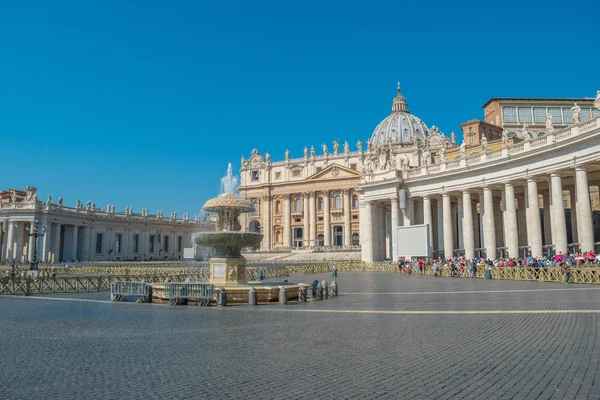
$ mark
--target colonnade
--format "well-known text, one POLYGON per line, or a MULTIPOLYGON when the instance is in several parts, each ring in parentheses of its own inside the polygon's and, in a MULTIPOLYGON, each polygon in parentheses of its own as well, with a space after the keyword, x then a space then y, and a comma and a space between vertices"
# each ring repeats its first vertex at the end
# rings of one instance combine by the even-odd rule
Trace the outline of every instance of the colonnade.
MULTIPOLYGON (((38 261, 56 262, 66 260, 91 260, 95 258, 104 259, 131 259, 135 257, 139 259, 156 258, 175 258, 183 253, 183 248, 190 245, 190 234, 172 231, 151 230, 147 229, 137 230, 131 228, 117 229, 108 227, 97 230, 88 225, 80 225, 71 223, 49 222, 45 217, 39 221, 40 234, 42 227, 46 227, 45 234, 37 239, 37 257, 38 261), (162 235, 162 242, 158 243, 158 235, 162 235), (179 237, 181 237, 181 250, 179 246, 179 237)), ((2 228, 0 238, 1 250, 1 262, 9 262, 13 261, 24 262, 33 260, 35 238, 28 235, 33 229, 35 222, 11 219, 4 219, 2 223, 2 228)))
POLYGON ((446 258, 463 254, 466 258, 485 257, 493 259, 499 257, 522 257, 528 255, 535 257, 551 254, 595 251, 593 215, 591 206, 588 170, 585 165, 577 165, 572 168, 555 171, 549 174, 529 175, 525 178, 490 184, 483 181, 481 185, 460 190, 445 190, 441 187, 440 192, 411 196, 404 209, 398 209, 398 198, 373 201, 365 201, 361 210, 361 231, 363 235, 363 260, 373 260, 403 256, 395 252, 395 226, 418 224, 428 224, 433 256, 446 258), (392 222, 387 225, 380 213, 389 213, 392 222), (567 190, 570 195, 570 207, 564 199, 567 190))

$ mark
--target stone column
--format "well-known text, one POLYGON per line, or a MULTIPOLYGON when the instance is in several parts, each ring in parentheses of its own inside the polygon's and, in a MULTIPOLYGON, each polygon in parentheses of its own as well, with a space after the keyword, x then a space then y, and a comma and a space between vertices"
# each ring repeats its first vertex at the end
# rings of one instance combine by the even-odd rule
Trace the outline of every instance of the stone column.
POLYGON ((584 166, 578 165, 575 169, 577 204, 577 214, 578 234, 580 246, 580 252, 588 252, 594 250, 594 235, 592 215, 588 181, 587 176, 587 172, 584 166))
POLYGON ((403 211, 403 226, 410 226, 414 224, 414 199, 410 198, 407 201, 406 207, 403 211))
POLYGON ((527 246, 527 236, 526 215, 527 211, 526 202, 526 196, 517 196, 518 204, 518 212, 517 216, 518 220, 518 238, 519 246, 527 246))
POLYGON ((451 203, 451 199, 448 193, 444 193, 442 197, 443 219, 443 235, 444 257, 449 258, 453 256, 453 252, 454 248, 452 226, 451 203))
MULTIPOLYGON (((30 263, 32 261, 34 252, 35 242, 34 236, 28 236, 29 240, 27 248, 27 259, 30 263)), ((29 232, 26 231, 28 234, 33 232, 34 226, 35 226, 34 222, 30 222, 29 225, 29 232)))
POLYGON ((571 215, 571 219, 572 243, 579 243, 578 224, 577 206, 576 195, 576 187, 569 190, 570 195, 571 215))
POLYGON ((361 203, 360 220, 360 231, 361 255, 362 261, 369 262, 373 262, 373 207, 371 202, 362 200, 361 203))
POLYGON ((486 252, 486 258, 492 260, 496 258, 496 236, 495 225, 493 195, 491 187, 487 186, 484 186, 483 191, 484 200, 483 221, 484 241, 486 252))
POLYGON ((310 220, 310 246, 317 246, 317 225, 316 202, 316 198, 315 193, 313 190, 310 194, 309 202, 310 220))
POLYGON ((563 200, 563 193, 561 175, 557 172, 553 172, 551 175, 551 206, 552 228, 552 237, 555 247, 555 252, 557 253, 568 254, 568 245, 565 214, 563 200))
POLYGON ((56 262, 61 261, 60 258, 60 246, 61 240, 60 242, 61 236, 61 225, 60 223, 56 223, 56 235, 54 239, 54 246, 53 260, 51 261, 56 262))
POLYGON ((437 249, 434 250, 444 250, 444 239, 443 206, 442 204, 443 202, 441 198, 438 198, 437 201, 437 249))
POLYGON ((291 245, 291 219, 290 198, 290 194, 284 194, 284 214, 283 241, 283 245, 290 247, 291 245))
POLYGON ((471 193, 467 190, 462 193, 463 197, 462 201, 463 209, 463 217, 462 228, 464 245, 465 255, 466 259, 473 259, 474 257, 475 242, 474 241, 473 212, 472 208, 471 193))
POLYGON ((344 246, 352 246, 351 216, 351 191, 348 189, 343 189, 344 223, 344 246))
POLYGON ((326 247, 331 246, 331 237, 330 214, 330 194, 329 190, 323 191, 324 203, 324 246, 326 247))
POLYGON ((546 193, 543 193, 543 223, 544 227, 543 232, 544 239, 543 242, 545 246, 552 244, 551 229, 551 223, 550 197, 550 192, 546 193))
POLYGON ((263 238, 261 244, 261 248, 266 250, 271 249, 271 195, 266 195, 261 199, 263 200, 262 204, 263 208, 262 212, 263 216, 263 238))
POLYGON ((460 194, 457 198, 457 248, 464 249, 463 228, 462 230, 464 215, 463 198, 460 194))
POLYGON ((481 222, 479 217, 479 213, 478 209, 479 205, 479 198, 482 196, 477 192, 471 191, 471 194, 476 193, 478 199, 473 202, 472 207, 473 217, 472 215, 473 224, 474 240, 475 248, 482 248, 481 233, 481 222))
POLYGON ((310 206, 309 195, 308 193, 302 193, 303 201, 303 247, 310 247, 310 227, 309 220, 310 216, 309 215, 310 206))
POLYGON ((531 257, 541 257, 543 253, 542 248, 542 237, 540 216, 539 209, 538 191, 536 178, 533 176, 527 177, 527 193, 528 191, 527 213, 528 237, 528 242, 531 249, 531 257))
POLYGON ((518 233, 517 214, 515 201, 514 186, 510 183, 506 183, 505 186, 504 223, 504 233, 506 241, 507 252, 509 257, 518 257, 518 250, 519 246, 518 233))
POLYGON ((394 260, 397 256, 397 227, 400 226, 399 203, 397 197, 393 197, 389 200, 391 200, 391 227, 392 233, 391 231, 392 243, 392 257, 394 260))
POLYGON ((433 243, 433 224, 432 217, 431 200, 428 194, 423 197, 423 208, 424 224, 429 225, 429 246, 431 250, 434 244, 433 243))
POLYGON ((457 230, 458 222, 457 217, 458 219, 457 205, 453 204, 451 204, 451 229, 453 240, 454 247, 458 248, 457 244, 458 242, 458 234, 457 230))
POLYGON ((493 208, 495 228, 496 243, 496 247, 504 247, 503 228, 502 212, 502 208, 501 201, 497 199, 494 199, 493 204, 493 208))
POLYGON ((15 229, 14 225, 15 223, 8 220, 6 222, 8 225, 7 239, 6 254, 6 260, 10 262, 12 262, 15 256, 14 252, 15 242, 15 229))
POLYGON ((78 245, 78 226, 74 225, 72 229, 72 240, 71 259, 73 260, 77 260, 78 252, 77 253, 78 245))

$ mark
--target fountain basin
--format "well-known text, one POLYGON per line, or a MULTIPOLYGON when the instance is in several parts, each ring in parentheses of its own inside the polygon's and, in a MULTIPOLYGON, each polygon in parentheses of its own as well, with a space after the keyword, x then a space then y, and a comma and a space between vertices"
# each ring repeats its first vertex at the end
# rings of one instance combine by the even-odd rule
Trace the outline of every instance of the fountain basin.
MULTIPOLYGON (((245 285, 240 285, 224 286, 227 293, 228 303, 235 304, 248 304, 248 294, 251 287, 255 288, 257 295, 257 299, 259 303, 274 303, 279 301, 280 287, 285 286, 288 300, 296 300, 298 297, 298 289, 303 286, 310 287, 310 285, 301 283, 275 282, 249 282, 245 285)), ((160 303, 169 302, 164 293, 164 284, 152 284, 152 289, 153 301, 160 303)), ((222 288, 220 285, 214 289, 222 288)))
POLYGON ((214 247, 216 252, 215 256, 218 257, 230 258, 241 257, 241 249, 247 247, 255 247, 259 245, 263 237, 261 233, 217 231, 215 232, 200 232, 194 235, 194 239, 195 243, 202 246, 214 247))

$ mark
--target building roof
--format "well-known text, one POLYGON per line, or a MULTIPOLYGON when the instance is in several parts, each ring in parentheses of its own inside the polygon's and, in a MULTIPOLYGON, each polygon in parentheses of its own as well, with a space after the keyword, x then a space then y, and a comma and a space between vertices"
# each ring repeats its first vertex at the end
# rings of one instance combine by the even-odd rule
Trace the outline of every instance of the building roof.
POLYGON ((481 107, 484 108, 490 103, 494 101, 505 102, 503 101, 514 102, 578 102, 593 101, 593 98, 533 98, 506 98, 499 97, 495 98, 491 98, 481 107))

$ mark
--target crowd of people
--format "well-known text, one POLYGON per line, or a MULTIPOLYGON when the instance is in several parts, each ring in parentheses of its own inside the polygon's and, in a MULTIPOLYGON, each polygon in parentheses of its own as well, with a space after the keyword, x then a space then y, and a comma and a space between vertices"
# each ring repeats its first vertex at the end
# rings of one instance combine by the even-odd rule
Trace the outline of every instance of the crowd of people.
POLYGON ((485 266, 486 271, 496 268, 532 268, 536 269, 553 267, 562 269, 565 283, 569 283, 572 268, 600 266, 600 254, 597 255, 593 252, 583 252, 585 253, 563 255, 563 253, 551 256, 535 258, 531 257, 509 258, 500 258, 493 260, 483 258, 467 259, 461 256, 445 259, 441 258, 433 259, 429 259, 419 258, 411 260, 398 260, 398 271, 404 273, 425 274, 425 269, 430 268, 434 276, 441 276, 443 271, 447 271, 448 276, 452 277, 456 277, 460 275, 467 275, 473 278, 477 277, 477 271, 479 266, 485 266))

